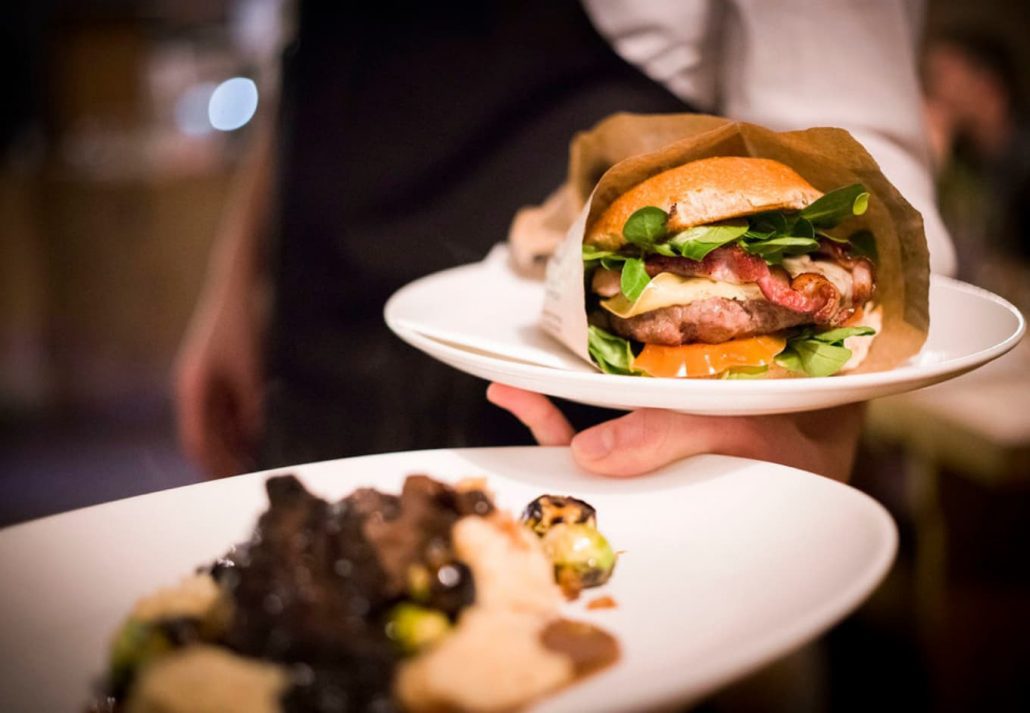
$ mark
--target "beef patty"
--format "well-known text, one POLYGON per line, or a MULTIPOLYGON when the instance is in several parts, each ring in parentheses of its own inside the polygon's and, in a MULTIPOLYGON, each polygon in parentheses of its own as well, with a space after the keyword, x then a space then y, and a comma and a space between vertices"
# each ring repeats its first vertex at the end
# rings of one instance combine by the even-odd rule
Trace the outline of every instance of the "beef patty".
POLYGON ((721 343, 737 338, 769 334, 813 321, 811 315, 794 311, 763 299, 741 300, 716 297, 685 304, 665 307, 628 318, 622 318, 610 313, 610 323, 614 332, 625 338, 645 343, 674 346, 696 342, 721 343))

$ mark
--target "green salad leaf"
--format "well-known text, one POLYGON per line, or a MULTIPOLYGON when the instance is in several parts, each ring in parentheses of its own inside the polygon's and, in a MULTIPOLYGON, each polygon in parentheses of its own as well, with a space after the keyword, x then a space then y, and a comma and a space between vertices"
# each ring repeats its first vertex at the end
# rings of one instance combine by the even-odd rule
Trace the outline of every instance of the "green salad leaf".
POLYGON ((792 255, 810 252, 818 248, 819 242, 812 237, 784 236, 753 242, 743 241, 742 246, 746 251, 764 258, 769 262, 781 262, 784 255, 792 255))
POLYGON ((748 217, 749 227, 745 235, 746 238, 762 240, 787 234, 790 229, 785 215, 780 212, 765 212, 748 217))
POLYGON ((582 257, 584 262, 597 261, 604 258, 617 257, 622 257, 619 253, 615 251, 600 249, 593 245, 587 244, 582 245, 582 257))
POLYGON ((810 329, 803 330, 788 340, 786 348, 776 358, 776 363, 787 370, 815 377, 829 376, 839 371, 852 356, 851 350, 843 346, 844 339, 853 336, 866 336, 875 334, 875 330, 867 326, 838 328, 817 333, 810 329))
POLYGON ((701 261, 711 252, 717 248, 739 238, 748 231, 748 221, 736 221, 714 225, 698 226, 686 229, 669 239, 667 244, 673 247, 681 256, 697 261, 701 261))
POLYGON ((768 366, 755 366, 753 367, 733 367, 724 371, 719 378, 726 380, 743 380, 764 378, 768 371, 768 366))
POLYGON ((621 274, 620 288, 623 294, 630 300, 636 300, 642 293, 649 283, 651 279, 646 270, 644 260, 637 258, 629 258, 625 260, 621 274))
POLYGON ((621 266, 632 257, 615 251, 599 249, 591 245, 583 245, 582 250, 582 255, 584 263, 584 270, 588 271, 599 264, 606 269, 621 269, 621 266))
POLYGON ((836 345, 843 345, 843 341, 847 338, 854 336, 870 336, 876 333, 873 328, 865 326, 860 326, 856 327, 843 327, 812 334, 811 338, 824 343, 836 345))
POLYGON ((862 257, 869 258, 876 263, 878 256, 874 234, 867 230, 862 230, 856 232, 849 236, 848 240, 854 253, 862 257))
POLYGON ((800 217, 806 219, 816 226, 822 228, 833 227, 843 220, 850 217, 864 214, 867 210, 870 195, 861 184, 854 184, 828 192, 808 206, 800 211, 800 217))
POLYGON ((588 352, 603 372, 611 374, 628 375, 644 375, 644 372, 631 368, 634 357, 629 340, 613 335, 602 329, 595 326, 588 326, 588 352))
POLYGON ((830 191, 799 212, 768 211, 736 220, 689 228, 669 237, 668 232, 669 213, 655 206, 645 206, 634 212, 622 227, 626 243, 619 251, 601 250, 591 246, 583 245, 583 258, 588 269, 599 264, 608 269, 623 269, 622 291, 629 299, 636 299, 648 282, 641 262, 649 253, 672 257, 681 256, 698 262, 718 248, 735 242, 746 251, 762 258, 770 265, 781 264, 786 256, 806 254, 818 250, 820 237, 852 246, 855 254, 876 260, 875 241, 869 231, 858 231, 847 237, 827 232, 846 219, 867 212, 870 195, 860 183, 830 191))
POLYGON ((785 256, 809 253, 819 248, 819 242, 816 238, 816 230, 811 221, 796 214, 788 215, 778 212, 757 214, 750 219, 751 226, 740 243, 741 247, 749 253, 760 256, 769 264, 780 264, 785 256))
POLYGON ((623 228, 623 234, 626 240, 635 245, 646 248, 652 246, 666 234, 666 226, 669 215, 663 210, 653 206, 645 206, 634 212, 626 222, 623 228))
POLYGON ((816 232, 815 227, 812 222, 803 217, 798 216, 791 226, 790 231, 790 235, 797 237, 805 237, 814 239, 816 236, 816 232))

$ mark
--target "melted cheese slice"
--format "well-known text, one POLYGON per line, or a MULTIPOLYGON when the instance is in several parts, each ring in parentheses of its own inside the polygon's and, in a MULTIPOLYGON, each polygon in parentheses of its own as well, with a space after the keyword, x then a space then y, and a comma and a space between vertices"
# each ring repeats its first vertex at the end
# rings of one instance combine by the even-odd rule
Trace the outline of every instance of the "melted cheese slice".
POLYGON ((621 293, 600 303, 603 308, 620 317, 627 318, 668 306, 688 304, 695 301, 719 297, 744 301, 754 299, 765 299, 755 283, 736 284, 715 281, 702 277, 684 277, 670 273, 661 273, 654 277, 635 301, 629 300, 621 293))

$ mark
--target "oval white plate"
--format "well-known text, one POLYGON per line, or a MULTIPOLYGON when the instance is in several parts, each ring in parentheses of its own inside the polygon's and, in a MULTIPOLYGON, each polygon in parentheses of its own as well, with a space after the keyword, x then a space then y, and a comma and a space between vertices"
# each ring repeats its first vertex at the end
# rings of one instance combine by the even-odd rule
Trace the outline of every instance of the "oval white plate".
MULTIPOLYGON (((536 705, 535 713, 636 710, 691 701, 814 638, 857 606, 884 576, 896 551, 896 529, 884 509, 869 497, 845 485, 792 468, 725 456, 696 456, 648 477, 626 480, 604 479, 579 472, 565 448, 491 448, 400 453, 327 462, 278 471, 296 473, 313 492, 334 500, 362 485, 397 491, 405 475, 422 471, 446 481, 485 474, 501 506, 516 512, 542 492, 561 492, 584 498, 597 507, 601 529, 622 554, 611 583, 568 605, 570 616, 593 620, 619 637, 623 655, 613 667, 536 705), (616 609, 587 611, 584 604, 596 594, 609 594, 619 603, 616 609)), ((265 505, 264 474, 257 473, 138 497, 47 518, 0 532, 0 711, 80 711, 93 677, 103 669, 109 639, 137 597, 178 580, 247 536, 265 505)))
POLYGON ((446 364, 477 377, 583 403, 624 410, 649 407, 712 415, 758 415, 812 410, 872 399, 921 388, 962 374, 995 359, 1016 346, 1025 331, 1024 317, 1010 303, 985 290, 945 277, 932 275, 930 289, 930 332, 922 351, 907 363, 890 371, 823 378, 736 381, 644 378, 602 374, 544 333, 537 325, 543 298, 543 284, 514 275, 506 263, 506 252, 497 249, 483 262, 459 267, 422 278, 397 291, 383 311, 387 324, 404 341, 446 364))

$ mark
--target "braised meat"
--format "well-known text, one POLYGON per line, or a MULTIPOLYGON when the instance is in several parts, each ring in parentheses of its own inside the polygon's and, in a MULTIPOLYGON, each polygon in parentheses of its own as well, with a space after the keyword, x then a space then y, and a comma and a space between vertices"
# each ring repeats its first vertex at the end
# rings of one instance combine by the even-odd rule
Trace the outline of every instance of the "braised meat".
POLYGON ((472 601, 474 591, 469 571, 454 558, 450 533, 453 523, 466 514, 486 514, 493 508, 485 494, 477 491, 460 493, 425 476, 411 476, 399 497, 364 488, 333 505, 308 493, 296 478, 284 475, 267 481, 269 508, 261 517, 252 539, 217 566, 215 573, 229 589, 235 610, 225 643, 240 654, 294 665, 296 681, 284 699, 284 711, 394 710, 389 693, 394 670, 400 655, 385 633, 384 621, 387 611, 408 593, 407 573, 414 568, 426 571, 428 604, 453 615, 472 601), (453 567, 445 577, 433 576, 444 566, 453 567))

